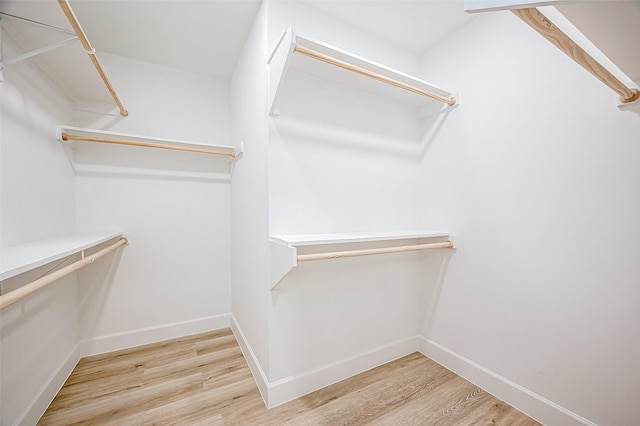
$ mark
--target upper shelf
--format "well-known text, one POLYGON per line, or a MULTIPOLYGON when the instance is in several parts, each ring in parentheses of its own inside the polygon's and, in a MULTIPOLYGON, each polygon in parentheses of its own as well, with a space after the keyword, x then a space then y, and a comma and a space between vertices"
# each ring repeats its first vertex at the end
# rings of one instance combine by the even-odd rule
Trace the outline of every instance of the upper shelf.
POLYGON ((123 233, 78 233, 76 234, 69 234, 58 237, 8 247, 2 249, 2 253, 0 267, 0 281, 10 278, 49 263, 74 254, 121 236, 123 233))
POLYGON ((269 70, 269 113, 277 116, 278 100, 289 69, 295 69, 310 74, 317 75, 324 79, 331 80, 368 92, 374 93, 412 105, 419 106, 424 104, 426 99, 436 100, 451 105, 457 103, 453 93, 425 81, 325 43, 300 36, 296 32, 292 25, 284 32, 268 60, 269 70))

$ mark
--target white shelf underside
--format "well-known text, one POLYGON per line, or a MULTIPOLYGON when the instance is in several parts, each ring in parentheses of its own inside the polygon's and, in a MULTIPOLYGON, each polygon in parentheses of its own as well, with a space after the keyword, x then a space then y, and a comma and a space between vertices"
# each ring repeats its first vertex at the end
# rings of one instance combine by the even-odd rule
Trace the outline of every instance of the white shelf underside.
POLYGON ((277 235, 272 235, 270 238, 288 246, 296 247, 329 244, 340 244, 366 242, 400 240, 441 237, 446 237, 451 234, 447 232, 419 231, 398 231, 396 232, 383 231, 379 232, 363 232, 341 233, 315 234, 277 235))
POLYGON ((109 233, 85 233, 69 234, 49 239, 36 241, 24 244, 2 248, 2 252, 0 268, 0 280, 4 280, 15 276, 51 262, 61 259, 121 236, 122 232, 113 232, 109 233))

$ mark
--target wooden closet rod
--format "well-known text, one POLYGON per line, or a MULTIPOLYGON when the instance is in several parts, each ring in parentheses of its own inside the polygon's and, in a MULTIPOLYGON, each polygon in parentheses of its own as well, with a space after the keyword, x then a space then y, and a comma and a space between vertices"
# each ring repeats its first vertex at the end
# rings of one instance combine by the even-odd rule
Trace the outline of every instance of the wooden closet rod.
POLYGON ((235 152, 220 150, 203 148, 189 147, 184 147, 166 144, 147 142, 113 139, 81 136, 71 135, 63 131, 61 135, 62 140, 67 141, 73 140, 104 143, 126 145, 155 148, 184 151, 220 155, 232 157, 232 158, 236 156, 235 152))
POLYGON ((79 39, 97 71, 118 107, 122 116, 128 116, 128 112, 124 107, 109 80, 95 52, 95 50, 91 45, 85 34, 68 1, 69 0, 58 0, 58 2, 68 20, 79 39))
POLYGON ((558 28, 536 8, 525 8, 523 9, 512 9, 513 13, 580 65, 619 95, 621 103, 629 103, 637 100, 640 96, 640 91, 635 88, 629 88, 619 80, 579 46, 568 36, 558 28))
POLYGON ((128 243, 128 239, 122 236, 119 241, 89 256, 75 262, 59 270, 44 276, 34 281, 8 293, 0 296, 0 309, 7 307, 19 301, 42 288, 67 275, 95 261, 95 260, 128 243))
POLYGON ((313 254, 299 255, 297 257, 297 261, 300 262, 341 258, 361 256, 394 253, 428 249, 445 248, 454 248, 453 242, 449 241, 445 242, 433 243, 403 246, 385 248, 357 250, 337 252, 333 252, 313 254))
POLYGON ((294 51, 310 57, 336 66, 391 85, 424 96, 434 99, 452 106, 456 104, 456 99, 452 97, 446 97, 424 90, 371 71, 365 69, 326 55, 295 43, 294 51))

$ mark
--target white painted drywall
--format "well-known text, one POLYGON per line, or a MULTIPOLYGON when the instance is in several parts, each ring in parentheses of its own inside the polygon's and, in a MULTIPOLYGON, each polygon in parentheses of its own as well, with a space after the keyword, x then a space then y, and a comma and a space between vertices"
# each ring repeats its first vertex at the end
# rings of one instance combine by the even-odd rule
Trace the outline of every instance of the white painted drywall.
MULTIPOLYGON (((208 317, 230 313, 231 306, 230 269, 230 188, 228 182, 176 177, 160 172, 153 176, 138 176, 137 169, 146 167, 144 161, 159 153, 154 149, 106 146, 104 153, 110 155, 108 165, 102 156, 95 160, 105 167, 105 173, 80 173, 76 176, 78 229, 84 231, 98 228, 121 230, 130 240, 130 245, 123 250, 118 267, 109 280, 106 271, 81 273, 81 338, 86 340, 99 339, 114 335, 134 333, 153 328, 167 327, 167 335, 156 336, 164 339, 173 337, 171 326, 188 322, 207 321, 208 317), (111 171, 113 167, 127 167, 131 172, 111 171)), ((229 88, 227 82, 105 53, 101 58, 129 113, 127 118, 98 116, 79 112, 79 126, 129 133, 179 139, 208 144, 229 144, 229 88)), ((162 151, 170 164, 173 158, 175 165, 166 168, 180 172, 180 165, 188 163, 181 152, 162 151)), ((210 157, 204 159, 216 172, 229 160, 210 157)), ((90 150, 76 156, 81 161, 92 162, 90 150)))
POLYGON ((268 142, 266 94, 267 87, 266 72, 266 4, 263 4, 257 14, 240 56, 230 84, 231 132, 234 143, 243 142, 244 150, 235 167, 231 184, 231 229, 232 311, 236 321, 253 353, 254 360, 251 353, 245 353, 251 366, 255 364, 260 371, 254 371, 260 384, 260 374, 267 374, 269 366, 268 325, 268 190, 267 158, 268 152, 268 142))
MULTIPOLYGON (((418 109, 353 89, 347 86, 291 70, 287 75, 279 105, 280 115, 269 120, 269 213, 271 234, 313 233, 415 229, 420 224, 418 186, 420 166, 418 153, 422 132, 418 109)), ((405 254, 311 262, 296 266, 270 294, 270 359, 269 380, 277 386, 290 383, 298 387, 296 395, 325 384, 317 373, 365 356, 416 335, 418 319, 419 254, 405 254)), ((409 72, 418 59, 372 37, 359 33, 316 9, 298 2, 269 2, 269 46, 274 46, 282 30, 293 22, 301 34, 382 62, 409 72)), ((342 371, 343 376, 358 373, 357 362, 342 371)))
MULTIPOLYGON (((1 245, 6 247, 75 231, 75 203, 74 176, 63 148, 55 138, 55 126, 60 120, 70 120, 69 102, 38 69, 32 67, 25 61, 5 67, 2 88, 1 200, 2 210, 0 228, 2 232, 1 245)), ((5 55, 11 55, 9 38, 5 37, 5 55)))
MULTIPOLYGON (((54 127, 57 122, 68 119, 70 111, 68 100, 36 69, 26 62, 4 67, 4 80, 0 85, 1 95, 0 194, 0 251, 5 247, 72 232, 75 228, 75 194, 74 177, 62 146, 55 140, 54 127)), ((68 361, 73 366, 77 360, 73 358, 78 336, 77 313, 77 275, 72 274, 37 294, 0 311, 0 424, 10 425, 21 419, 34 423, 47 406, 34 406, 41 391, 54 396, 57 389, 44 389, 50 383, 60 386, 67 377, 54 377, 55 373, 68 361)), ((2 289, 6 292, 10 286, 25 283, 45 273, 51 265, 47 265, 26 276, 3 282, 2 289)), ((15 53, 11 39, 5 38, 2 52, 9 57, 15 53)))
POLYGON ((268 19, 269 55, 272 52, 284 30, 294 23, 298 33, 308 38, 315 39, 340 48, 408 74, 417 75, 420 70, 420 61, 418 56, 403 50, 383 39, 371 34, 364 33, 348 25, 343 21, 327 14, 323 11, 308 4, 294 0, 268 0, 268 7, 269 14, 268 19))
POLYGON ((206 144, 219 144, 226 145, 230 144, 229 111, 229 88, 226 80, 195 73, 182 71, 159 65, 107 53, 101 51, 100 58, 125 107, 130 113, 127 118, 106 116, 76 111, 76 126, 190 141, 206 144))
POLYGON ((640 111, 618 111, 616 95, 509 12, 483 14, 423 56, 423 77, 457 89, 461 94, 461 104, 442 125, 423 158, 422 184, 423 194, 422 209, 424 222, 451 225, 459 235, 460 248, 443 270, 443 278, 437 285, 423 288, 421 333, 424 337, 596 424, 634 425, 640 417, 637 392, 640 381, 640 329, 640 264, 638 258, 640 195, 637 184, 640 180, 640 111))

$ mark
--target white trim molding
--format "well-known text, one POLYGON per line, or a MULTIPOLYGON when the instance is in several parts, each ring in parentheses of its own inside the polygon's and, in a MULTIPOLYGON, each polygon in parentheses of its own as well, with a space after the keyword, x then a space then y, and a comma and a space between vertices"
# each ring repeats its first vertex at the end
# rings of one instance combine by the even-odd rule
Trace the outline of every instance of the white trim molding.
POLYGON ((236 320, 232 314, 231 319, 231 329, 240 347, 244 357, 250 369, 265 404, 269 408, 268 401, 269 384, 268 379, 249 343, 236 320))
POLYGON ((570 426, 575 425, 597 426, 595 424, 557 404, 506 378, 425 337, 419 336, 419 352, 460 376, 485 390, 496 397, 543 424, 553 424, 570 426))
POLYGON ((50 377, 30 403, 28 407, 17 419, 13 425, 36 425, 48 407, 62 387, 74 369, 81 357, 79 345, 77 344, 70 354, 54 373, 50 377))
POLYGON ((418 342, 416 336, 394 342, 353 356, 297 375, 284 378, 273 382, 269 384, 268 408, 272 408, 312 392, 374 368, 415 352, 417 352, 418 342))
POLYGON ((80 353, 82 357, 91 356, 163 341, 229 327, 231 315, 230 313, 223 314, 146 328, 100 336, 95 338, 80 341, 80 353))

